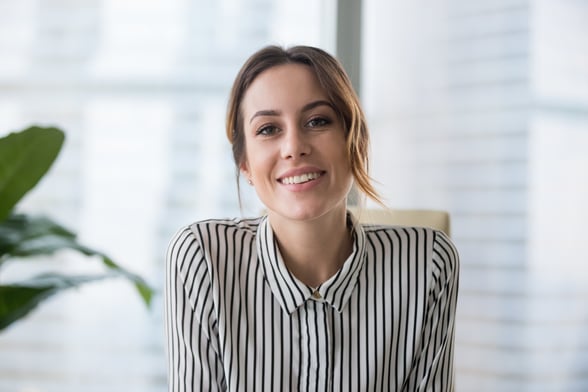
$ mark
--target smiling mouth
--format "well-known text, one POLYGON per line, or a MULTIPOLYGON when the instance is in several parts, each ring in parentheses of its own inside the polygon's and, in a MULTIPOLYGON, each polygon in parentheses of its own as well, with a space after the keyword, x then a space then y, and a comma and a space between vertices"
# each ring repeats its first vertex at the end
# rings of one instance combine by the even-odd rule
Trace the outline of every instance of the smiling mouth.
POLYGON ((312 173, 305 173, 305 174, 288 177, 284 177, 278 181, 285 185, 300 184, 305 183, 316 179, 320 177, 323 173, 319 172, 316 172, 312 173))

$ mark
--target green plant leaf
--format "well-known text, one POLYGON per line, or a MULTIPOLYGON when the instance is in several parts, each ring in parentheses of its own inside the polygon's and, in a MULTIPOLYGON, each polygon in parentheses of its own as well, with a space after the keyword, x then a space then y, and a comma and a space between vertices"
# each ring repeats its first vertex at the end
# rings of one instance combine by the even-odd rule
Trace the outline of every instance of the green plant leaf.
POLYGON ((14 322, 26 316, 33 310, 43 301, 55 294, 63 290, 79 286, 86 283, 103 279, 109 277, 109 275, 79 276, 69 276, 57 274, 43 274, 27 281, 5 285, 0 285, 0 330, 2 330, 14 322))
POLYGON ((21 214, 12 214, 5 220, 0 222, 0 265, 10 259, 33 260, 29 257, 48 255, 64 249, 71 249, 90 257, 99 257, 102 262, 114 275, 121 276, 132 282, 146 305, 150 305, 153 294, 153 290, 143 278, 127 270, 113 261, 110 257, 99 251, 93 249, 78 242, 76 235, 59 224, 46 217, 38 217, 21 214))
POLYGON ((138 275, 131 272, 125 269, 111 260, 107 255, 101 254, 102 260, 104 264, 114 272, 122 275, 126 278, 134 283, 136 289, 146 305, 149 306, 151 305, 151 301, 154 294, 154 290, 143 278, 138 275))
POLYGON ((150 305, 154 290, 139 276, 121 267, 103 253, 90 248, 78 242, 76 234, 48 218, 12 213, 14 207, 27 192, 34 187, 50 168, 61 149, 64 139, 64 133, 56 128, 31 127, 23 131, 0 138, 0 265, 9 260, 40 260, 32 256, 49 255, 63 249, 71 249, 91 257, 98 257, 107 269, 106 273, 94 276, 69 276, 57 274, 45 274, 30 280, 0 286, 0 330, 28 314, 42 301, 63 290, 106 277, 121 276, 133 283, 146 305, 150 305))
POLYGON ((50 168, 61 149, 65 137, 63 132, 56 128, 44 128, 34 126, 22 131, 10 134, 0 139, 0 221, 4 220, 10 213, 19 200, 31 189, 35 186, 50 168))
POLYGON ((76 241, 76 235, 72 232, 48 218, 40 216, 32 216, 21 214, 12 214, 3 221, 0 221, 0 264, 5 257, 21 257, 50 254, 59 249, 67 248, 69 244, 76 241))

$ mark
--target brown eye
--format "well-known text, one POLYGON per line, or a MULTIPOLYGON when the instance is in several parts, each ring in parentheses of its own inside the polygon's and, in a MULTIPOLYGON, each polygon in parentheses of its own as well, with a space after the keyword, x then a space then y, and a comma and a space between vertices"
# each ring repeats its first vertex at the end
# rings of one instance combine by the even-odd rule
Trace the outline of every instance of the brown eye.
POLYGON ((314 118, 313 118, 307 122, 306 126, 312 128, 318 128, 326 126, 330 124, 330 120, 326 118, 322 117, 316 117, 314 118))
POLYGON ((278 131, 278 128, 272 125, 265 125, 267 126, 263 126, 256 131, 256 135, 266 136, 270 136, 274 134, 278 131))

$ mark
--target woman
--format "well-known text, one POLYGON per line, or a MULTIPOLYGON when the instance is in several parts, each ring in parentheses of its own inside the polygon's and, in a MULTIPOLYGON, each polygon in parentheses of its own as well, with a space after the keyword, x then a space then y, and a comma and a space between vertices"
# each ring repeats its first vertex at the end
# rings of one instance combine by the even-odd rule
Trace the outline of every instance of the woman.
POLYGON ((210 220, 194 224, 179 231, 170 243, 167 256, 166 299, 166 324, 170 391, 308 391, 448 391, 453 389, 453 359, 454 321, 458 281, 458 257, 455 248, 443 233, 430 229, 371 226, 361 226, 347 210, 346 200, 353 183, 367 197, 380 201, 368 177, 368 132, 359 102, 342 67, 332 56, 314 47, 294 47, 287 50, 271 46, 254 53, 240 71, 234 83, 228 107, 227 130, 236 165, 266 207, 267 215, 256 219, 210 220))

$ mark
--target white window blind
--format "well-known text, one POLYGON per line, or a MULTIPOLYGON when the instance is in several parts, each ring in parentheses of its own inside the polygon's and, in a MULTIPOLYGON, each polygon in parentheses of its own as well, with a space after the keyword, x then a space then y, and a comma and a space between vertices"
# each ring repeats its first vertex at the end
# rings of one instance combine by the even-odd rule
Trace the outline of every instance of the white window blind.
MULTIPOLYGON (((0 135, 35 124, 58 126, 66 131, 66 143, 53 169, 20 207, 23 211, 47 214, 79 232, 82 241, 111 255, 116 261, 144 276, 161 291, 163 258, 168 239, 182 225, 207 217, 241 216, 236 193, 235 174, 230 147, 224 135, 225 108, 230 86, 242 62, 254 51, 267 44, 315 44, 333 52, 336 3, 332 0, 288 2, 267 0, 221 1, 173 0, 124 1, 106 0, 26 0, 20 1, 0 0, 0 135)), ((0 391, 160 391, 165 389, 165 366, 161 312, 161 292, 157 293, 152 311, 147 311, 130 285, 119 280, 90 285, 52 299, 32 315, 0 334, 0 391)), ((80 270, 93 267, 91 261, 55 259, 50 267, 80 270)), ((242 188, 246 215, 261 210, 248 185, 242 188)), ((15 264, 2 270, 2 281, 30 271, 15 264)))
POLYGON ((451 212, 452 234, 461 255, 460 302, 458 308, 456 366, 458 391, 578 391, 588 389, 587 277, 582 237, 588 216, 587 199, 588 145, 588 50, 588 6, 582 1, 433 1, 394 2, 366 0, 363 67, 362 92, 373 134, 374 175, 381 183, 390 205, 399 208, 438 208, 451 212))

